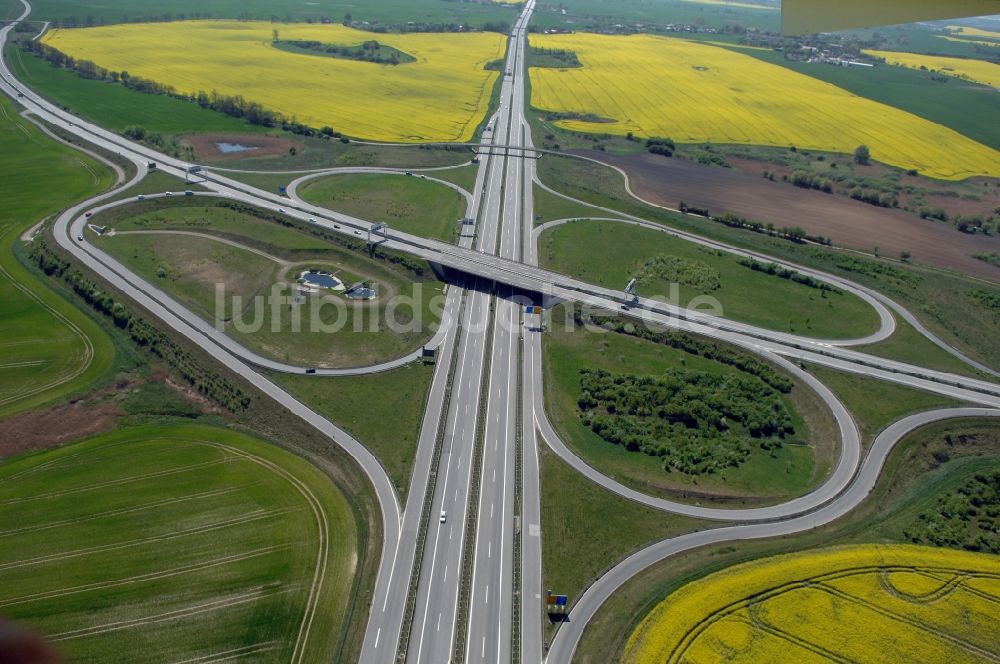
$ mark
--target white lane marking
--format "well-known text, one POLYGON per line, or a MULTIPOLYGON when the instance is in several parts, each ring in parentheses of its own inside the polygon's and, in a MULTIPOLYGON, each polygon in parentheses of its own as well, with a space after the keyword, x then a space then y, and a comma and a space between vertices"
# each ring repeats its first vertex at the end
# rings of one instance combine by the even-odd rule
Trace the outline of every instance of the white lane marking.
POLYGON ((447 564, 445 567, 443 576, 442 581, 446 580, 448 576, 448 570, 449 568, 447 564))
POLYGON ((379 627, 377 631, 376 636, 374 643, 374 648, 377 649, 378 647, 381 631, 381 627, 379 627))
POLYGON ((453 523, 449 531, 449 540, 453 539, 452 538, 453 532, 453 523))
POLYGON ((488 558, 491 558, 492 545, 492 541, 489 541, 488 544, 488 558))
POLYGON ((443 613, 439 612, 436 631, 440 631, 440 627, 442 614, 443 613))

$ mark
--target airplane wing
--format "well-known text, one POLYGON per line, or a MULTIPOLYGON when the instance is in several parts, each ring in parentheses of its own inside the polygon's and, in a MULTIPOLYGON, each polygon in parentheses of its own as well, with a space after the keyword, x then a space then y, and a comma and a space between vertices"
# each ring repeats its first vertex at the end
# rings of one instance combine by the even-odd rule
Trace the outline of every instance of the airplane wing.
POLYGON ((904 24, 920 21, 1000 14, 1000 0, 782 0, 782 30, 787 34, 805 34, 886 25, 904 24))

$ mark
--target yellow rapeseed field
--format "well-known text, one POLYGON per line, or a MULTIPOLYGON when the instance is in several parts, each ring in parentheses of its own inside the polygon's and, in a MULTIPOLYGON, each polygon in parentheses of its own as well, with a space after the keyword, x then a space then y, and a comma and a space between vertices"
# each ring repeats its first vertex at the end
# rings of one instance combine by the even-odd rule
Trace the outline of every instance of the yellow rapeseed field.
POLYGON ((1000 40, 1000 32, 984 30, 976 28, 952 25, 947 27, 957 35, 977 37, 1000 40))
POLYGON ((469 140, 485 114, 498 72, 484 70, 485 63, 503 57, 506 46, 504 36, 491 33, 425 34, 374 34, 341 26, 222 21, 191 21, 171 23, 131 24, 92 28, 54 30, 45 37, 46 43, 78 59, 92 60, 106 69, 123 71, 169 85, 184 93, 216 90, 223 95, 239 95, 314 127, 330 126, 350 136, 379 141, 417 142, 469 140), (352 47, 372 38, 413 56, 417 61, 394 66, 282 51, 272 45, 273 30, 279 30, 279 39, 313 41, 352 47))
POLYGON ((957 76, 968 80, 1000 89, 1000 65, 980 60, 888 51, 866 50, 865 54, 884 59, 888 64, 903 66, 916 69, 923 67, 929 70, 953 76, 957 76))
POLYGON ((883 661, 889 653, 897 661, 939 661, 954 664, 983 661, 983 653, 1000 654, 1000 631, 996 630, 996 607, 1000 599, 1000 556, 907 545, 870 545, 843 547, 773 557, 736 566, 683 586, 660 603, 638 626, 627 643, 624 661, 630 664, 728 662, 753 664, 775 662, 883 661))
POLYGON ((732 50, 678 39, 646 35, 619 36, 574 34, 531 36, 533 46, 576 51, 583 67, 570 69, 535 68, 531 71, 533 107, 548 111, 600 116, 606 123, 564 118, 558 125, 583 132, 664 136, 682 142, 708 142, 787 146, 850 153, 860 144, 867 144, 876 160, 944 179, 962 179, 975 175, 1000 176, 1000 153, 950 129, 895 108, 853 94, 835 86, 732 50))

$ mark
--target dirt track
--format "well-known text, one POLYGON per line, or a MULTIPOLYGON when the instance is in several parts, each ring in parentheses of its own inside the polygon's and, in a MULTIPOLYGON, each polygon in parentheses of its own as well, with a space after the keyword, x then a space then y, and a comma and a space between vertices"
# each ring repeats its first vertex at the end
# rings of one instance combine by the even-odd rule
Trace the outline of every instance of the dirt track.
POLYGON ((753 220, 782 226, 800 226, 810 234, 831 237, 835 245, 870 251, 877 247, 884 256, 898 256, 902 250, 910 251, 915 262, 961 271, 975 276, 1000 282, 1000 269, 971 257, 972 253, 1000 251, 1000 238, 966 235, 943 223, 923 220, 903 211, 878 208, 843 197, 805 190, 786 183, 770 181, 733 170, 706 166, 687 161, 649 154, 617 156, 596 152, 580 152, 585 155, 618 167, 627 172, 633 192, 650 202, 676 208, 680 200, 707 208, 713 213, 729 212, 753 220))

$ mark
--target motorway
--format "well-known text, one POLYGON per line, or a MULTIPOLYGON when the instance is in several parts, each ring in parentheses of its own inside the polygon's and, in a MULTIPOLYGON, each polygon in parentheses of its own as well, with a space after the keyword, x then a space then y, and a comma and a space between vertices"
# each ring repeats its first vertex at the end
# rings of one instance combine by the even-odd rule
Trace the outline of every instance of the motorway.
MULTIPOLYGON (((637 572, 672 554, 714 542, 776 536, 814 528, 846 514, 868 495, 892 446, 911 429, 941 418, 998 415, 1000 385, 871 356, 848 348, 888 338, 894 330, 893 310, 902 315, 905 310, 883 296, 834 276, 795 267, 864 298, 879 313, 880 329, 860 340, 817 340, 770 331, 641 297, 630 306, 630 316, 726 341, 774 361, 807 383, 831 407, 840 428, 841 452, 835 469, 819 489, 787 503, 750 510, 716 510, 656 499, 633 491, 591 469, 561 442, 546 418, 542 396, 541 335, 532 324, 522 327, 522 306, 511 298, 515 290, 540 293, 547 301, 578 301, 602 310, 620 311, 624 294, 537 268, 531 190, 537 178, 525 116, 525 31, 535 2, 528 0, 513 30, 499 106, 480 149, 480 166, 470 206, 476 221, 476 237, 465 237, 455 246, 392 231, 382 244, 452 270, 457 279, 448 292, 447 315, 434 341, 440 352, 421 433, 411 487, 403 510, 385 470, 363 445, 273 384, 257 371, 267 359, 256 356, 88 242, 74 240, 85 233, 86 216, 118 193, 113 191, 64 211, 52 226, 56 241, 92 270, 228 368, 339 444, 356 460, 372 484, 382 511, 384 543, 362 654, 363 662, 418 662, 542 660, 541 545, 537 435, 588 478, 620 494, 665 511, 744 524, 707 530, 658 543, 624 560, 587 590, 573 608, 572 621, 561 626, 545 661, 569 662, 588 621, 608 597, 637 572), (946 410, 907 418, 884 431, 864 460, 856 425, 831 392, 796 365, 802 361, 868 375, 990 407, 946 410), (513 151, 490 149, 494 144, 522 148, 513 151), (515 511, 515 495, 520 494, 521 510, 515 511)), ((148 161, 156 161, 160 169, 183 178, 191 166, 76 118, 41 98, 15 80, 4 62, 0 68, 0 88, 37 117, 136 164, 139 181, 148 161)), ((202 185, 215 194, 273 210, 289 201, 213 172, 202 185)), ((300 202, 286 214, 352 236, 369 229, 370 222, 300 202)), ((0 29, 0 46, 6 39, 10 26, 0 29)))

